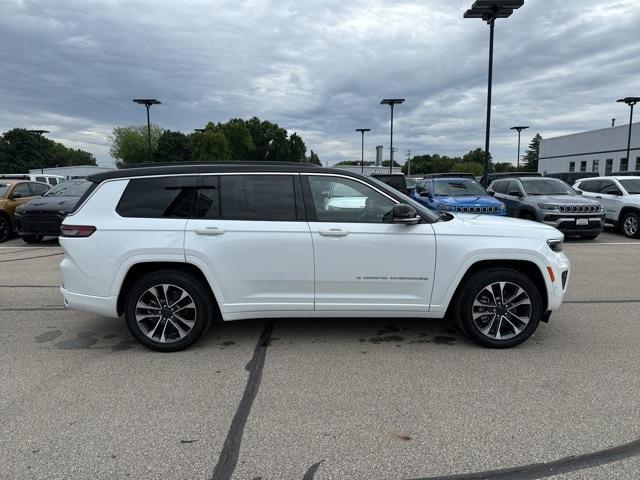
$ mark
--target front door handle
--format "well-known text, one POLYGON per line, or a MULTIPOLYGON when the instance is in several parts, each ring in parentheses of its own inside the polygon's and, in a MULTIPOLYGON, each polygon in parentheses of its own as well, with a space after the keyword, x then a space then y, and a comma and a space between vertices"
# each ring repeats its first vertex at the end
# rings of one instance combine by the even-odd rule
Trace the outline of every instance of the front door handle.
POLYGON ((225 233, 227 229, 216 227, 209 227, 205 228, 197 228, 194 230, 196 234, 200 235, 215 236, 221 235, 225 233))
POLYGON ((602 197, 601 196, 597 196, 594 198, 598 199, 602 199, 602 197))
POLYGON ((323 230, 319 231, 319 234, 323 236, 332 237, 344 237, 350 234, 349 233, 349 232, 345 230, 335 229, 332 229, 328 230, 323 230))

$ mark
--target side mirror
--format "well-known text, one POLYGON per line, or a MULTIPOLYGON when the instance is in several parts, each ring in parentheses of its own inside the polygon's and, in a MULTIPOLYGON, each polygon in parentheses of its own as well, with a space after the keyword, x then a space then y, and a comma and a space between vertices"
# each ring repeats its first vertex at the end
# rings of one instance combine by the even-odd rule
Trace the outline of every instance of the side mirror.
POLYGON ((393 223, 399 223, 409 225, 415 225, 421 221, 421 217, 417 213, 416 209, 410 205, 404 204, 396 204, 393 208, 393 223))
POLYGON ((10 198, 13 199, 18 199, 22 198, 22 194, 18 193, 13 193, 15 194, 12 194, 10 198))
POLYGON ((522 197, 521 193, 518 191, 510 191, 508 194, 509 196, 522 197))
POLYGON ((489 190, 486 192, 491 196, 495 196, 495 191, 489 190))
POLYGON ((576 191, 578 195, 582 195, 582 191, 580 190, 576 190, 576 191))

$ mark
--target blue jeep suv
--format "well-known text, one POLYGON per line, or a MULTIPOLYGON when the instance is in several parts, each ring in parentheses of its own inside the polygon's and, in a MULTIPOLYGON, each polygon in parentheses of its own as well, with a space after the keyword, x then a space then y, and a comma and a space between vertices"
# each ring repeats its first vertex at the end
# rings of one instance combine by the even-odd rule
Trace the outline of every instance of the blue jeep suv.
POLYGON ((507 216, 507 210, 503 202, 489 195, 483 187, 472 178, 452 175, 436 176, 419 180, 415 188, 412 192, 412 198, 434 211, 498 215, 507 216))

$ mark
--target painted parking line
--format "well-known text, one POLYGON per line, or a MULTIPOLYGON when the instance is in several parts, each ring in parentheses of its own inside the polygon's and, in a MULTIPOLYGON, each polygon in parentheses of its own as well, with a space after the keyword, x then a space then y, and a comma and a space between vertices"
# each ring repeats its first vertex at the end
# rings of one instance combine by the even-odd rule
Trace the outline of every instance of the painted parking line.
POLYGON ((631 245, 640 246, 640 242, 605 242, 583 243, 571 242, 567 242, 566 241, 565 246, 594 246, 617 245, 631 245))

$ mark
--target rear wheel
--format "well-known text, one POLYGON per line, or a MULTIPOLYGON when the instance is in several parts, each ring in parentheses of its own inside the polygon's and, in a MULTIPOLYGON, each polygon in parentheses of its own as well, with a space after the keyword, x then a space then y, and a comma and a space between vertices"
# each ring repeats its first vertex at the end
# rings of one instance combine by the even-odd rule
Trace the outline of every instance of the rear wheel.
POLYGON ((150 349, 166 352, 179 351, 193 344, 204 334, 210 325, 213 314, 213 300, 207 289, 200 280, 187 273, 166 270, 148 274, 136 281, 125 299, 125 317, 128 328, 137 340, 150 349))
POLYGON ((542 313, 542 302, 541 295, 537 287, 526 275, 512 269, 488 269, 477 272, 467 279, 463 285, 458 298, 457 307, 458 320, 464 332, 481 345, 494 348, 506 348, 516 346, 530 337, 538 327, 542 313))
POLYGON ((640 238, 640 214, 633 212, 631 212, 624 215, 621 224, 622 233, 629 238, 640 238))
POLYGON ((30 244, 41 243, 44 237, 42 236, 24 235, 26 236, 22 236, 23 241, 30 244))

